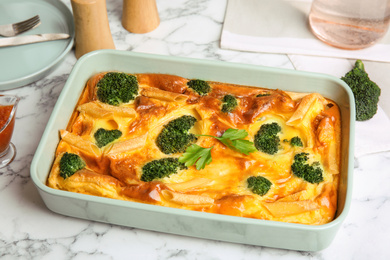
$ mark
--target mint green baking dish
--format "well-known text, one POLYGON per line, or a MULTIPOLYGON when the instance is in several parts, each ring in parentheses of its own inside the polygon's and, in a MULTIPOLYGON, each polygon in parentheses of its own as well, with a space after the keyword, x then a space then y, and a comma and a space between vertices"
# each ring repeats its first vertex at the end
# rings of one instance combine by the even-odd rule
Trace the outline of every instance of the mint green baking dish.
POLYGON ((77 61, 58 99, 33 159, 31 167, 31 176, 44 202, 49 209, 60 214, 85 219, 138 228, 201 238, 286 249, 310 251, 319 251, 329 246, 347 215, 351 202, 352 186, 354 138, 354 125, 355 111, 353 95, 348 86, 342 81, 334 77, 326 75, 232 63, 136 53, 126 51, 100 50, 86 55, 77 61), (54 157, 54 153, 59 140, 58 130, 65 128, 86 82, 93 74, 109 70, 116 70, 131 73, 162 73, 178 75, 184 77, 255 86, 299 92, 317 92, 335 101, 341 109, 342 125, 342 151, 340 187, 338 197, 338 206, 336 218, 328 224, 315 226, 269 221, 199 212, 117 200, 51 189, 45 185, 54 157))

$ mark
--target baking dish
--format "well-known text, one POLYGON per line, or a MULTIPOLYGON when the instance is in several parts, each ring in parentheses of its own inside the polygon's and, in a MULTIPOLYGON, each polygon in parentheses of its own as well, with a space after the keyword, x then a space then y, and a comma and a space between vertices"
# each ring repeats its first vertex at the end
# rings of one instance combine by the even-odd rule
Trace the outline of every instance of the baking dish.
POLYGON ((327 75, 223 62, 154 55, 112 50, 100 50, 86 55, 77 61, 58 99, 33 159, 31 167, 31 176, 44 202, 49 209, 60 214, 91 220, 175 234, 239 243, 297 250, 316 251, 326 248, 332 241, 348 212, 351 200, 352 188, 354 123, 355 111, 353 96, 349 88, 343 81, 327 75), (170 208, 133 202, 123 201, 57 190, 47 187, 46 182, 54 157, 54 153, 59 140, 58 130, 65 128, 87 80, 95 73, 114 70, 130 73, 161 73, 172 74, 187 78, 198 78, 206 80, 300 92, 317 92, 335 101, 340 107, 342 122, 342 146, 341 171, 336 218, 330 223, 318 226, 313 226, 245 218, 170 208))

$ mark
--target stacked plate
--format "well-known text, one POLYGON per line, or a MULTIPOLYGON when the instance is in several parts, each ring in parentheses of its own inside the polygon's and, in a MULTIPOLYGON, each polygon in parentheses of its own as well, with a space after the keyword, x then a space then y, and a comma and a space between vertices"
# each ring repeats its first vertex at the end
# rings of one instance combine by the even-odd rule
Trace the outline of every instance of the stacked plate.
POLYGON ((71 37, 65 40, 45 42, 18 46, 4 47, 0 47, 0 91, 15 88, 29 84, 42 78, 48 74, 61 62, 68 52, 72 49, 74 40, 74 27, 73 16, 69 8, 62 1, 48 0, 37 0, 33 1, 25 0, 2 0, 0 3, 0 24, 7 24, 21 21, 36 15, 40 15, 41 23, 38 27, 23 34, 23 35, 49 33, 68 33, 71 37))

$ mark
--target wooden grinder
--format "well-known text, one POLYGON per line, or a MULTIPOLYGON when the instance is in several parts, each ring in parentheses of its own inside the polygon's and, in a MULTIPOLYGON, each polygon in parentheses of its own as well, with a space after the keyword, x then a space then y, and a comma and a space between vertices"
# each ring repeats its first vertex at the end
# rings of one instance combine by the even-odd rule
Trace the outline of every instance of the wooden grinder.
POLYGON ((156 0, 123 0, 122 24, 124 28, 130 32, 135 33, 146 33, 152 31, 157 28, 160 22, 158 11, 157 9, 156 0))
POLYGON ((106 0, 71 0, 75 25, 75 54, 77 59, 88 52, 101 49, 115 49, 115 48, 110 29, 107 15, 106 0))

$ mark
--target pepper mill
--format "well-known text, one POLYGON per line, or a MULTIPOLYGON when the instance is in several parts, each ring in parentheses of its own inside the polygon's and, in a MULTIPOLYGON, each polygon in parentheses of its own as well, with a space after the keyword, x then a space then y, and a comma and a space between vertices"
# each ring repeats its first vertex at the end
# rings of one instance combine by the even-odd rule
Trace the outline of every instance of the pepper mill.
POLYGON ((130 32, 135 33, 146 33, 152 31, 157 28, 160 22, 158 11, 157 9, 156 0, 123 0, 122 24, 125 29, 130 32))
POLYGON ((75 26, 75 55, 77 59, 88 52, 101 49, 115 49, 115 46, 112 37, 109 25, 106 6, 106 0, 71 0, 75 26))

